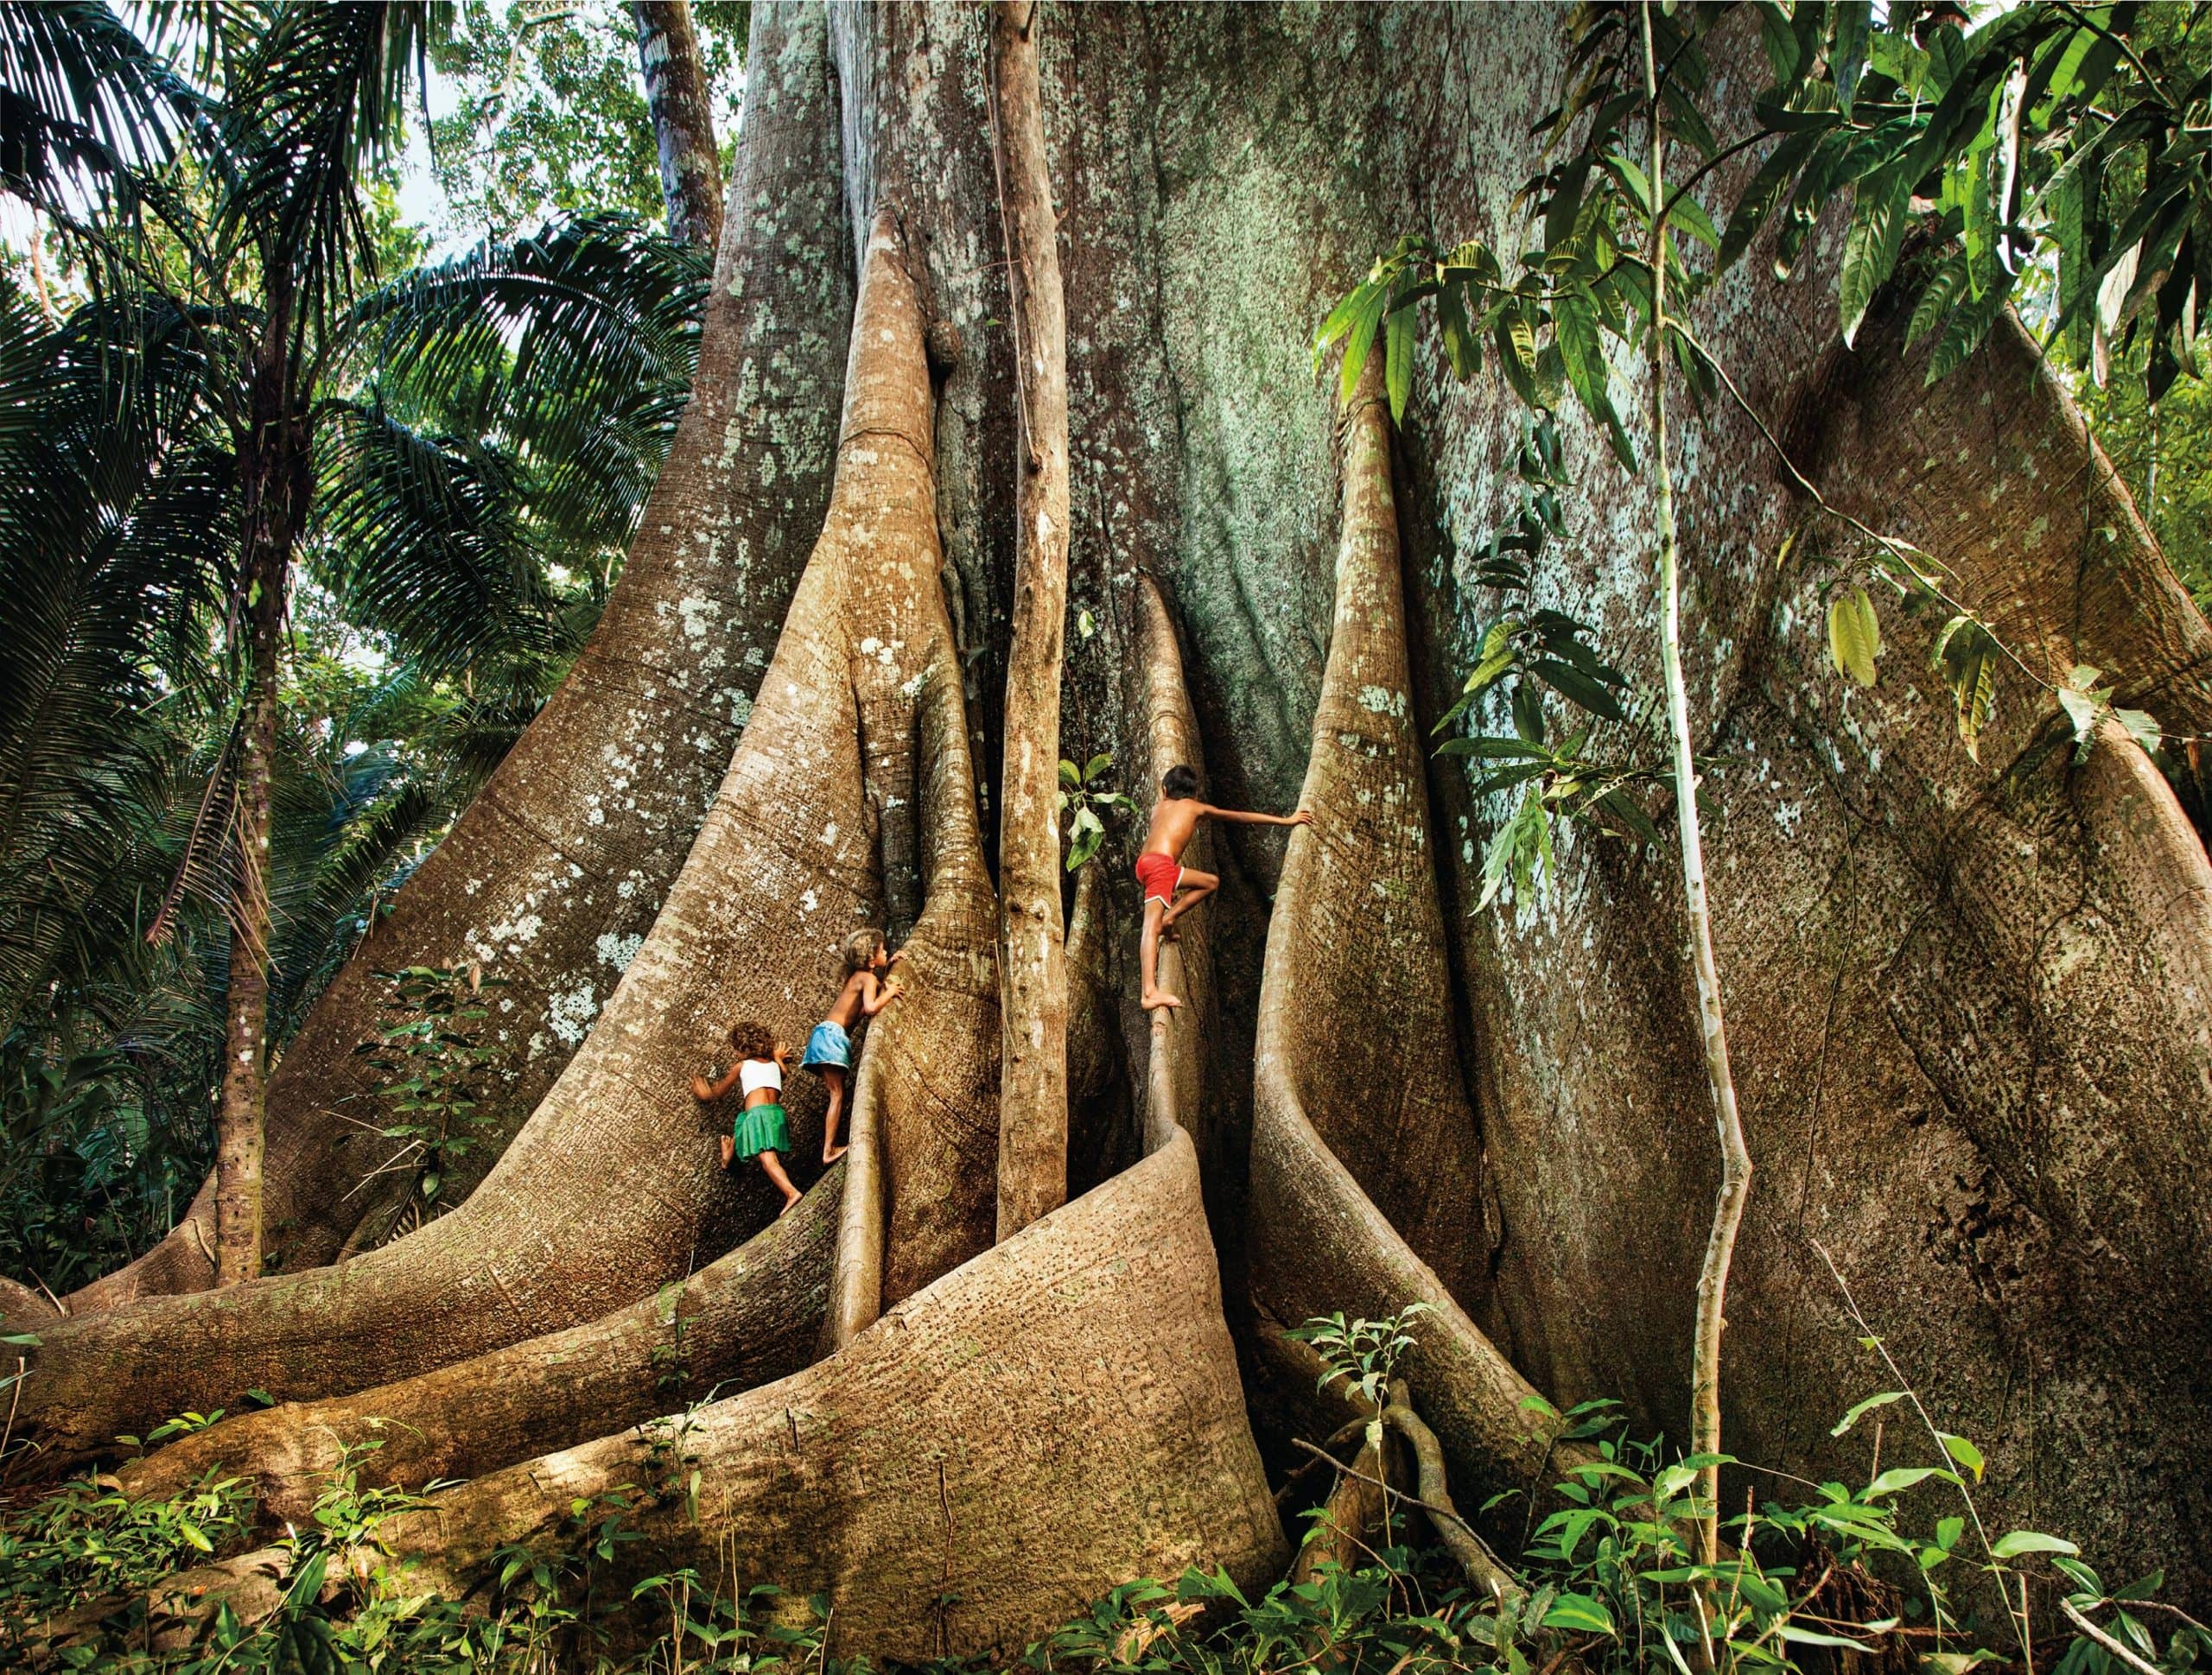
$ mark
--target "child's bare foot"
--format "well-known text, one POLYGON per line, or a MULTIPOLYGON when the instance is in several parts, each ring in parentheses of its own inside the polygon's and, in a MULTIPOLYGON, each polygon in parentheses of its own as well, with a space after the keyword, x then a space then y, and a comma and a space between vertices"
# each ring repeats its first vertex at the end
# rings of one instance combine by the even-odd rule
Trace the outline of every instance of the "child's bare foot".
POLYGON ((1141 1002, 1142 1009, 1148 1011, 1165 1008, 1169 1009, 1179 1007, 1180 1003, 1179 998, 1164 991, 1154 988, 1145 990, 1141 1002))
POLYGON ((802 1195, 795 1190, 786 1189, 784 1204, 778 1213, 779 1218, 799 1202, 802 1195))
POLYGON ((849 1148, 843 1145, 826 1146, 823 1153, 823 1163, 826 1165, 832 1164, 846 1154, 849 1148))
POLYGON ((723 1134, 720 1139, 720 1163, 723 1171, 728 1171, 732 1168, 734 1157, 734 1137, 723 1134))

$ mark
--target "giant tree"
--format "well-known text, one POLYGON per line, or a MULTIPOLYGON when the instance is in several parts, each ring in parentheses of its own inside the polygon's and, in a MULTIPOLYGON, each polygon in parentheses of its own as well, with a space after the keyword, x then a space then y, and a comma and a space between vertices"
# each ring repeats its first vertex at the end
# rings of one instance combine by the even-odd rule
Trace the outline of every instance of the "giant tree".
MULTIPOLYGON (((1558 1441, 1531 1396, 1611 1394, 1663 1424, 1687 1386, 1695 1279, 1714 1183, 1706 1073, 1677 871, 1572 831, 1548 890, 1474 915, 1489 828, 1509 813, 1423 746, 1499 605, 1491 529, 1509 523, 1525 442, 1518 401, 1407 361, 1401 422, 1370 389, 1339 415, 1307 358, 1310 324, 1409 225, 1516 230, 1511 194, 1539 171, 1530 130, 1571 72, 1558 17, 1541 9, 1117 8, 1046 10, 1037 35, 1047 163, 1065 221, 1072 605, 1092 631, 1071 638, 1064 726, 1090 752, 1145 763, 1159 720, 1186 707, 1220 800, 1284 804, 1309 784, 1322 822, 1280 853, 1264 840, 1217 844, 1225 883, 1204 913, 1213 1012, 1201 1038, 1163 1034, 1194 1136, 1071 1148, 1136 1160, 994 1245, 1000 1056, 995 902, 978 803, 1005 784, 988 695, 1001 689, 1018 579, 1009 460, 1019 460, 984 18, 964 8, 757 7, 734 214, 702 365, 790 328, 792 205, 861 270, 842 427, 806 455, 836 479, 826 514, 776 508, 785 533, 821 530, 728 773, 664 905, 588 1035, 479 1190, 455 1214, 340 1266, 41 1329, 22 1420, 58 1458, 246 1387, 276 1397, 272 1412, 193 1439, 195 1459, 232 1460, 275 1481, 318 1424, 367 1426, 385 1408, 466 1436, 470 1404, 512 1388, 522 1408, 453 1469, 485 1473, 393 1534, 458 1586, 509 1542, 550 1547, 570 1504, 653 1469, 638 1361, 680 1352, 686 1308, 743 1374, 741 1324, 819 1307, 791 1247, 819 1221, 740 1242, 766 1214, 715 1174, 679 1072, 734 1015, 792 1029, 835 979, 834 938, 855 922, 912 918, 916 968, 863 1053, 855 1117, 872 1113, 879 1182, 836 1271, 881 1313, 815 1364, 692 1416, 697 1522, 673 1492, 619 1566, 696 1562, 740 1525, 773 1528, 740 1577, 819 1588, 834 1602, 841 1649, 916 1658, 1015 1643, 1086 1595, 1141 1570, 1217 1560, 1240 1578, 1281 1561, 1224 1323, 1249 1351, 1254 1412, 1285 1412, 1312 1391, 1278 1328, 1428 1301, 1408 1380, 1466 1505, 1524 1491, 1558 1441), (602 1415, 559 1369, 581 1344, 624 1360, 602 1415)), ((1847 687, 1829 663, 1821 574, 1777 567, 1811 504, 1748 418, 1715 405, 1677 480, 1684 677, 1723 813, 1711 850, 1713 934, 1753 1161, 1768 1185, 1750 1205, 1730 1291, 1736 1451, 1808 1476, 1856 1467, 1830 1433, 1830 1405, 1872 1370, 1813 1240, 1850 1278, 1946 1431, 1978 1437, 2007 1513, 2065 1487, 2077 1538, 2120 1563, 2157 1558, 2190 1599, 2208 1574, 2187 1452, 2206 1349, 2204 1212, 2189 1161, 2212 1126, 2192 996, 2212 972, 2209 868, 2169 790, 2129 738, 2109 727, 2086 761, 2041 749, 2058 715, 2031 695, 1956 749, 1950 690, 1935 670, 1847 687)), ((1831 343, 1838 226, 1784 288, 1747 270, 1680 314, 1792 444, 1827 501, 1942 558, 1950 589, 2043 661, 2125 667, 2126 696, 2200 731, 2211 640, 2031 345, 2001 318, 1983 355, 1933 389, 1878 298, 1853 349, 1831 343)), ((1646 507, 1555 491, 1541 605, 1594 625, 1627 685, 1656 678, 1646 507)), ((1129 1124, 1150 1029, 1130 1016, 1135 918, 1125 879, 1078 894, 1070 966, 1101 1011, 1080 1032, 1085 1123, 1129 1124)), ((1707 41, 1715 86, 1758 86, 1757 19, 1736 16, 1707 41)), ((1559 422, 1558 478, 1599 481, 1608 430, 1573 415, 1559 422)), ((173 1603, 262 1599, 251 1566, 194 1576, 173 1603)), ((1916 617, 1883 624, 1892 646, 1931 647, 1916 617)))

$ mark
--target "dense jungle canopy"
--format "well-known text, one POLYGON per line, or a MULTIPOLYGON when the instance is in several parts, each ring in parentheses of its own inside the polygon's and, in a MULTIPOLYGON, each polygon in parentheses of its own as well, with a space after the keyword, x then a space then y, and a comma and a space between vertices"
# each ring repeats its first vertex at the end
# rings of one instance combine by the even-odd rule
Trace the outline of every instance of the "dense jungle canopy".
POLYGON ((776 1668, 976 1660, 1117 1669, 1880 1670, 2179 1675, 2212 1657, 2212 1504, 2194 1448, 2212 1399, 2212 881, 2200 741, 2212 728, 2212 425, 2195 340, 2212 267, 2212 34, 2190 5, 1793 4, 267 3, 147 8, 66 0, 0 8, 0 1665, 146 1669, 776 1668), (844 1079, 790 1065, 772 1101, 797 1202, 716 1139, 754 1132, 745 1031, 817 1040, 867 928, 898 955, 844 1079), (1179 861, 1220 881, 1165 937, 1134 864, 1163 774, 1187 765, 1214 809, 1179 861))

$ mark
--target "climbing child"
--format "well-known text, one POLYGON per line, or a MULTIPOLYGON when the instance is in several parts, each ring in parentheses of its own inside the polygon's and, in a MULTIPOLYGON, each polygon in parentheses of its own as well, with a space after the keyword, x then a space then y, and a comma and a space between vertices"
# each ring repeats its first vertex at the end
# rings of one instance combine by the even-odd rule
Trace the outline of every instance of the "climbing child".
POLYGON ((729 1073, 716 1083, 695 1075, 691 1085, 695 1096, 703 1103, 723 1097, 734 1088, 741 1089, 743 1103, 730 1134, 721 1137, 721 1166, 730 1170, 739 1158, 759 1157, 764 1172, 784 1195, 785 1212, 801 1198, 783 1165, 782 1156, 790 1147, 789 1127, 780 1096, 789 1051, 764 1024, 748 1020, 733 1025, 728 1037, 735 1061, 729 1073))
POLYGON ((849 936, 843 947, 848 975, 836 1001, 809 1036, 801 1068, 817 1071, 828 1085, 829 1097, 822 1161, 827 1165, 843 1155, 847 1148, 836 1143, 850 1069, 851 1044, 849 1031, 856 1018, 872 1018, 891 1004, 903 990, 897 979, 879 980, 878 974, 904 955, 887 955, 882 932, 865 928, 849 936))
POLYGON ((1156 978, 1159 940, 1182 916, 1218 886, 1217 876, 1181 867, 1179 859, 1201 820, 1211 817, 1238 824, 1286 826, 1311 825, 1313 816, 1304 809, 1285 817, 1217 808, 1197 800, 1198 777, 1193 768, 1178 765, 1163 775, 1160 798, 1154 809, 1145 849, 1136 860, 1135 872, 1145 892, 1145 918, 1141 948, 1141 1005, 1147 1010, 1179 1007, 1180 998, 1160 989, 1156 978))

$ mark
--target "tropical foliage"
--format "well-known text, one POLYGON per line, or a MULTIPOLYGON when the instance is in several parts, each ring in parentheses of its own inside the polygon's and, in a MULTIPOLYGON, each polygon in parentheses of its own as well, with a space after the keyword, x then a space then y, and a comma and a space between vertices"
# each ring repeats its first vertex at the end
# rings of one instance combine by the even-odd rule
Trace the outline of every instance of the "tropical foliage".
POLYGON ((35 205, 56 276, 44 300, 15 281, 0 283, 0 576, 13 606, 0 674, 0 1113, 9 1140, 0 1181, 0 1264, 67 1290, 160 1234, 203 1173, 229 961, 247 661, 242 621, 259 596, 243 555, 250 473, 267 466, 256 393, 274 385, 307 435, 270 799, 270 1037, 279 1044, 405 873, 526 726, 596 620, 690 385, 705 264, 624 213, 584 215, 382 279, 421 247, 390 215, 391 143, 405 122, 404 86, 429 15, 413 7, 283 6, 233 9, 203 35, 138 40, 103 7, 8 8, 0 22, 15 193, 35 205))

